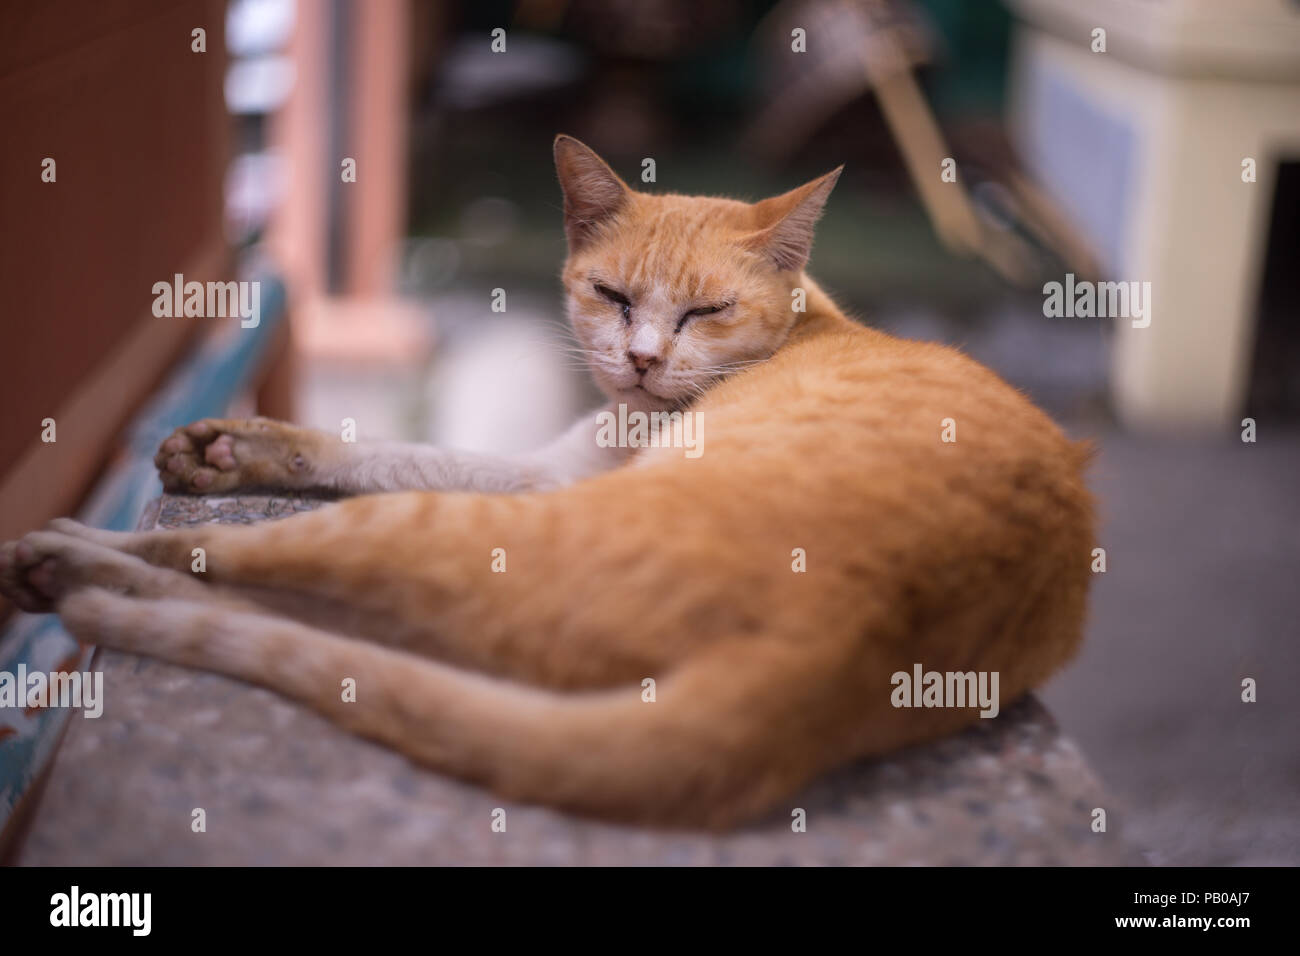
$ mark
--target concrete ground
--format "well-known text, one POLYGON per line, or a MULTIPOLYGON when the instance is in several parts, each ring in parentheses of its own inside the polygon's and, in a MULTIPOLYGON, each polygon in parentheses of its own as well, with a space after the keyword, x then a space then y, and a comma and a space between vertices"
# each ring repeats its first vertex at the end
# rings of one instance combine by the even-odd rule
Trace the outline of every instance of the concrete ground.
POLYGON ((1300 428, 1263 424, 1258 442, 1158 440, 1115 431, 1103 435, 1092 483, 1102 509, 1101 543, 1107 549, 1108 571, 1096 577, 1087 642, 1075 663, 1043 690, 1043 700, 1123 806, 1127 834, 1159 865, 1300 864, 1300 569, 1300 428), (1243 678, 1257 681, 1257 703, 1241 702, 1243 678))

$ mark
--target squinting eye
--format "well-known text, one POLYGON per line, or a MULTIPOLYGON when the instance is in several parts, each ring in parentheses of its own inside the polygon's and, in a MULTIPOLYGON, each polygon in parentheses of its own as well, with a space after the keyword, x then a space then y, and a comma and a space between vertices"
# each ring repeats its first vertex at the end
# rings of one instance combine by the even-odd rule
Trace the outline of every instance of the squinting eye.
POLYGON ((600 295, 610 301, 621 306, 622 316, 625 320, 630 320, 631 304, 628 298, 624 295, 603 285, 596 283, 594 286, 595 291, 600 295))
POLYGON ((690 317, 703 316, 718 313, 730 307, 734 303, 726 303, 726 304, 702 307, 695 308, 683 314, 676 327, 675 332, 680 332, 690 317))

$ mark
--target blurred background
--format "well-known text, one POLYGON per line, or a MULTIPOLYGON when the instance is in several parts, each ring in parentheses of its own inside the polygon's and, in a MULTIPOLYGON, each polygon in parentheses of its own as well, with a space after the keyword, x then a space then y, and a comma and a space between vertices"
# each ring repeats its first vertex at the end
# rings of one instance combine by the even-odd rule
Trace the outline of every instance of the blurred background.
POLYGON ((333 431, 352 417, 361 439, 397 438, 512 452, 540 445, 598 399, 589 380, 567 355, 558 274, 565 251, 550 145, 557 131, 584 139, 635 188, 760 199, 847 164, 819 231, 809 272, 860 320, 901 335, 956 344, 1030 394, 1074 434, 1101 442, 1094 472, 1108 570, 1097 575, 1089 639, 1079 660, 1041 695, 1121 803, 1128 833, 1155 863, 1300 863, 1300 650, 1296 590, 1300 561, 1300 4, 1289 0, 497 0, 188 0, 168 4, 109 0, 7 7, 0 30, 0 112, 6 131, 0 179, 4 418, 0 422, 0 539, 75 509, 123 449, 122 432, 179 363, 212 336, 256 341, 256 359, 240 369, 233 412, 279 416, 333 431), (281 320, 248 330, 229 320, 154 318, 152 284, 181 272, 188 279, 270 277, 286 291, 281 320), (1044 315, 1044 284, 1066 278, 1151 282, 1151 322, 1044 315), (39 441, 44 417, 59 421, 59 447, 39 441), (1240 702, 1244 677, 1259 681, 1259 703, 1240 702))

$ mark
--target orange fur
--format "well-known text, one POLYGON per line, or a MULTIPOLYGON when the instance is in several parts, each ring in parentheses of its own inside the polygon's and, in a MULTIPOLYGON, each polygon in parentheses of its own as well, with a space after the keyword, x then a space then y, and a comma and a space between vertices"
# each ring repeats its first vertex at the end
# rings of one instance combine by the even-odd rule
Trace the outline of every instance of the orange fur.
MULTIPOLYGON (((442 771, 483 782, 504 795, 602 816, 654 822, 729 825, 773 809, 818 773, 852 760, 950 732, 978 718, 974 709, 892 707, 890 675, 920 662, 929 671, 999 671, 1003 706, 1044 680, 1074 652, 1081 635, 1093 542, 1092 505, 1081 474, 1087 457, 1044 414, 990 371, 952 349, 894 338, 851 322, 803 272, 814 222, 836 173, 764 204, 632 193, 584 147, 563 138, 557 144, 571 252, 564 274, 571 317, 607 393, 639 408, 687 408, 707 422, 707 446, 697 460, 671 448, 642 449, 626 464, 559 488, 508 495, 412 491, 362 497, 272 524, 115 536, 65 524, 0 553, 0 589, 33 606, 52 599, 78 636, 267 684, 442 771), (270 613, 295 613, 285 597, 350 610, 346 637, 270 613), (157 569, 187 569, 195 546, 208 552, 204 586, 170 591, 157 569), (656 325, 663 353, 640 374, 624 356, 638 333, 654 347, 656 325), (691 318, 674 336, 670 330, 691 307, 720 304, 727 309, 691 318), (628 297, 630 320, 594 286, 597 282, 628 297), (340 702, 340 679, 358 680, 357 703, 340 702), (506 550, 507 573, 491 571, 494 548, 506 550), (942 420, 956 422, 957 442, 941 442, 942 420), (807 311, 791 311, 795 289, 806 290, 807 311), (807 572, 792 570, 794 548, 806 552, 807 572), (643 679, 656 680, 656 700, 642 700, 643 679)), ((318 477, 337 448, 315 433, 272 425, 277 469, 249 463, 249 473, 289 482, 300 460, 318 477)), ((240 425, 214 423, 235 437, 238 458, 240 425)))

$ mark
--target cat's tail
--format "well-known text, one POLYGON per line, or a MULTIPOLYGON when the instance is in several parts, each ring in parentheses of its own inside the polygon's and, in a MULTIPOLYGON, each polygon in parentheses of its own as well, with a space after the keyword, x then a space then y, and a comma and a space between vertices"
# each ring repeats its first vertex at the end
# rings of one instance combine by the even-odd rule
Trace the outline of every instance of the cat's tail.
POLYGON ((225 674, 270 688, 304 702, 346 728, 383 743, 436 770, 484 784, 504 796, 605 818, 672 824, 726 826, 768 810, 824 768, 827 762, 826 741, 835 736, 841 716, 818 704, 841 661, 784 643, 755 637, 712 644, 671 671, 622 689, 565 693, 524 686, 315 629, 286 619, 179 600, 131 598, 96 587, 70 592, 58 606, 66 625, 81 640, 225 674))

